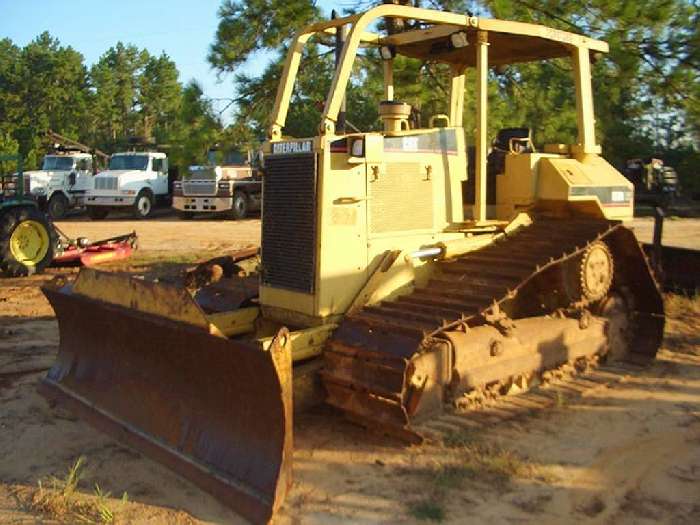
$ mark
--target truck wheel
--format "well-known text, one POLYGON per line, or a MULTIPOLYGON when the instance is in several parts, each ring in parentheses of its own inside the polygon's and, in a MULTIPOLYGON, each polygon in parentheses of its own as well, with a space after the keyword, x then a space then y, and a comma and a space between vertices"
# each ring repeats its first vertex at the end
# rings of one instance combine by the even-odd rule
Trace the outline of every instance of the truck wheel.
POLYGON ((249 205, 247 195, 242 192, 238 191, 234 193, 232 211, 233 218, 237 220, 245 219, 248 214, 248 209, 249 205))
POLYGON ((110 210, 106 207, 98 206, 87 206, 88 216, 93 220, 101 220, 105 219, 108 215, 110 210))
POLYGON ((49 200, 47 209, 50 217, 55 220, 64 218, 68 209, 69 205, 68 199, 61 193, 55 193, 49 200))
POLYGON ((144 219, 149 217, 153 208, 154 201, 152 193, 148 190, 143 189, 139 192, 134 202, 133 209, 133 213, 136 218, 140 219, 144 219))
POLYGON ((12 277, 25 276, 40 273, 50 264, 54 256, 54 247, 57 241, 57 234, 46 217, 39 209, 31 207, 11 208, 0 216, 0 271, 6 275, 12 277))

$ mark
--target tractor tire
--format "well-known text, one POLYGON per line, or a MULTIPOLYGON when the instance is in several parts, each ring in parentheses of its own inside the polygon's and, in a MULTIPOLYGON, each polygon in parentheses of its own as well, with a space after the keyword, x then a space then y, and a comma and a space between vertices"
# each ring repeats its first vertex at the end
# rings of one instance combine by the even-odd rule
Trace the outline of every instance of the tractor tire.
POLYGON ((52 220, 56 220, 64 218, 68 210, 69 206, 69 202, 65 195, 61 193, 55 193, 51 197, 48 202, 47 210, 49 215, 52 220))
POLYGON ((148 190, 144 189, 139 192, 133 204, 133 214, 136 219, 145 219, 150 216, 154 205, 154 198, 152 193, 148 190))
POLYGON ((0 272, 9 277, 15 277, 26 276, 42 272, 52 262, 54 255, 54 248, 58 242, 57 233, 43 212, 33 207, 18 207, 7 210, 0 215, 0 272))
POLYGON ((105 219, 108 215, 110 210, 106 207, 98 206, 87 206, 87 213, 91 220, 101 220, 105 219))
POLYGON ((245 219, 248 216, 249 204, 247 195, 243 192, 239 191, 235 191, 233 198, 233 202, 231 214, 234 219, 239 220, 245 219))

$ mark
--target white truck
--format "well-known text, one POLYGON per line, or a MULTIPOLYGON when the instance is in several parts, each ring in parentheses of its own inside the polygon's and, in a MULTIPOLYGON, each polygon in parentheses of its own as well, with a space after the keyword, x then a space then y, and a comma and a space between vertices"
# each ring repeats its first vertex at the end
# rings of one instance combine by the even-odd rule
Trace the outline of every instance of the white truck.
POLYGON ((30 179, 30 193, 37 201, 42 209, 46 210, 53 219, 62 219, 70 209, 84 206, 86 192, 92 188, 93 180, 93 159, 90 154, 78 151, 67 150, 44 156, 41 170, 25 172, 25 176, 30 179))
POLYGON ((149 217, 155 205, 161 202, 168 201, 170 197, 168 170, 168 159, 164 153, 156 152, 125 152, 113 154, 110 158, 108 169, 97 174, 94 178, 93 187, 86 192, 85 202, 90 219, 98 220, 106 218, 110 211, 120 209, 130 209, 135 217, 141 219, 149 217))
POLYGON ((216 166, 190 166, 187 173, 179 180, 173 183, 173 208, 178 210, 180 217, 184 219, 193 218, 195 214, 202 214, 225 213, 236 219, 245 219, 252 211, 259 211, 261 206, 262 186, 262 178, 259 170, 248 164, 242 165, 216 166))

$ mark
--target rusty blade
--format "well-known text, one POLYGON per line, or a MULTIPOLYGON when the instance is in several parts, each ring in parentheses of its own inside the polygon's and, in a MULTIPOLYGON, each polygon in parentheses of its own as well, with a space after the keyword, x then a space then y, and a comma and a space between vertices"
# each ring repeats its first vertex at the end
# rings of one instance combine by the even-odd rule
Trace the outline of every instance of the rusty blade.
POLYGON ((171 468, 192 481, 253 522, 267 522, 282 502, 291 483, 292 430, 291 353, 280 341, 290 339, 279 335, 269 352, 254 346, 210 335, 200 327, 92 299, 63 288, 45 287, 43 291, 53 306, 59 323, 60 345, 57 360, 42 383, 41 390, 46 397, 63 403, 94 426, 171 468))
MULTIPOLYGON (((700 273, 697 268, 700 268, 700 250, 694 250, 685 248, 666 246, 661 246, 660 261, 656 261, 655 270, 657 277, 661 282, 666 291, 686 293, 691 295, 696 293, 700 288, 700 273)), ((647 256, 653 259, 654 255, 654 245, 644 243, 643 248, 647 256)))

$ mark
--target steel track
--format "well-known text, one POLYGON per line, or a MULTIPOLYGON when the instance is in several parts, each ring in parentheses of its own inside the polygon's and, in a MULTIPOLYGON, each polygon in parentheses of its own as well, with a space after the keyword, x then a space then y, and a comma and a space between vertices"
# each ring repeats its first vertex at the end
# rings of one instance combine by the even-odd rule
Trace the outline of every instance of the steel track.
POLYGON ((630 346, 637 356, 653 357, 660 342, 663 326, 663 308, 659 291, 648 264, 632 232, 617 222, 602 220, 537 218, 534 223, 479 250, 436 263, 434 277, 426 285, 393 300, 366 307, 343 321, 327 345, 321 377, 328 394, 327 402, 340 409, 351 419, 373 428, 396 434, 415 435, 407 405, 407 392, 412 360, 429 348, 431 341, 447 332, 493 323, 494 312, 506 313, 506 319, 515 320, 525 317, 546 316, 572 304, 563 289, 562 276, 592 242, 604 241, 612 251, 615 262, 615 275, 611 292, 623 294, 629 299, 635 334, 630 346))

